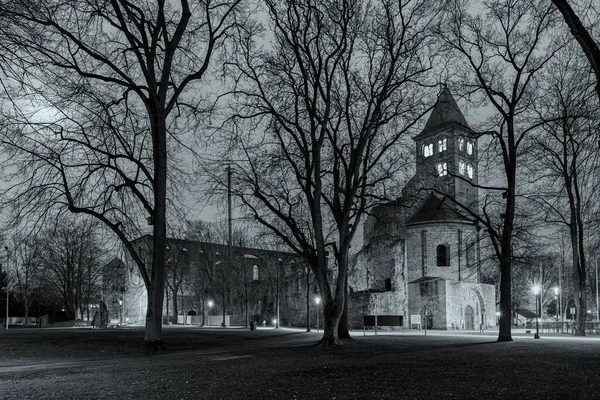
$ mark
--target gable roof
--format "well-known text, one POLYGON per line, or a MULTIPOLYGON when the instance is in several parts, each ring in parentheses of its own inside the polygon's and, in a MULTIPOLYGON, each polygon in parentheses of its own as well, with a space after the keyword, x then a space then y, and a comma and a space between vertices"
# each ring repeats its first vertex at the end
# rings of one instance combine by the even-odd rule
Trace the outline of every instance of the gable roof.
POLYGON ((470 130, 470 127, 447 86, 444 85, 439 95, 435 105, 424 128, 414 139, 417 139, 430 133, 451 125, 460 125, 470 130))
POLYGON ((114 257, 114 258, 104 266, 107 268, 115 268, 124 265, 123 261, 118 257, 114 257))
POLYGON ((520 315, 528 319, 536 318, 537 314, 527 309, 518 309, 517 312, 520 315))
POLYGON ((424 282, 434 281, 438 280, 445 281, 447 280, 444 278, 438 277, 424 276, 422 277, 417 279, 410 282, 408 282, 408 284, 412 284, 424 282))
POLYGON ((445 199, 440 199, 431 192, 421 207, 406 223, 408 225, 430 222, 441 221, 456 220, 468 222, 472 222, 463 215, 459 214, 456 210, 445 202, 445 199))

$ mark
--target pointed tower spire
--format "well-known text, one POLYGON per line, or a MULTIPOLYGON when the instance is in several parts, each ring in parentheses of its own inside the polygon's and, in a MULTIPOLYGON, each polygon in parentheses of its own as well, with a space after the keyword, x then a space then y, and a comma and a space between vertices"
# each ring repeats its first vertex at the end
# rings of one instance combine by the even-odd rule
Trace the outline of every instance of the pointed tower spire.
POLYGON ((458 124, 470 130, 469 126, 464 116, 460 110, 448 87, 444 84, 435 105, 423 130, 417 137, 423 136, 429 133, 453 124, 458 124))

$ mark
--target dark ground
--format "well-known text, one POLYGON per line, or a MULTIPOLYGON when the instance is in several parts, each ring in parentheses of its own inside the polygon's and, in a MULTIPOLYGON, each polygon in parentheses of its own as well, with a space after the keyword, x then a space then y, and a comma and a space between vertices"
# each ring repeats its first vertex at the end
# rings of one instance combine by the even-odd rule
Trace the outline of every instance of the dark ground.
POLYGON ((242 329, 210 329, 194 327, 164 327, 164 337, 169 350, 144 357, 141 350, 142 328, 123 328, 102 330, 80 329, 18 329, 0 330, 0 399, 360 399, 392 398, 397 399, 589 399, 600 398, 600 338, 575 339, 569 335, 534 340, 529 336, 514 334, 515 342, 495 343, 496 334, 456 336, 448 333, 374 335, 363 337, 361 333, 341 348, 319 348, 312 346, 321 336, 315 332, 265 329, 252 332, 242 329))

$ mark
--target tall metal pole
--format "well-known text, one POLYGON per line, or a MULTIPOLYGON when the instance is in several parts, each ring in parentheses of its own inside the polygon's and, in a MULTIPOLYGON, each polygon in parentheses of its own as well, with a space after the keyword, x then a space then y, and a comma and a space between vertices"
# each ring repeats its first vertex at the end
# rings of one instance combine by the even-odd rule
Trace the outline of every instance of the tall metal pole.
MULTIPOLYGON (((232 200, 231 181, 232 173, 231 169, 231 165, 227 165, 227 174, 228 196, 228 249, 229 269, 231 273, 233 271, 232 248, 232 200)), ((225 285, 223 285, 223 320, 222 324, 224 328, 226 324, 225 313, 225 285)))
POLYGON ((275 327, 278 328, 280 327, 280 321, 279 323, 280 313, 280 268, 282 268, 283 260, 279 258, 279 261, 277 265, 276 276, 276 320, 275 327))
POLYGON ((539 316, 539 311, 537 311, 541 309, 541 304, 537 302, 540 300, 539 299, 540 291, 541 293, 541 288, 538 286, 534 286, 533 291, 534 289, 535 300, 536 316, 535 314, 536 322, 536 332, 534 335, 534 339, 540 339, 539 332, 539 319, 538 314, 539 316), (540 307, 538 309, 538 303, 540 307))
POLYGON ((306 266, 306 277, 307 279, 306 284, 307 282, 306 291, 306 298, 307 318, 307 332, 311 332, 311 328, 310 307, 310 268, 306 266))
POLYGON ((596 259, 596 321, 600 322, 600 303, 598 300, 598 259, 596 259))
POLYGON ((320 306, 321 298, 319 297, 318 296, 315 300, 317 306, 316 307, 316 314, 317 328, 317 332, 319 332, 320 328, 319 316, 320 312, 320 306))
MULTIPOLYGON (((564 308, 562 305, 562 272, 563 260, 563 256, 561 253, 561 261, 559 265, 559 291, 558 295, 559 303, 559 309, 561 317, 561 333, 564 333, 564 308)), ((562 244, 561 247, 562 249, 562 244)))
POLYGON ((6 271, 5 275, 6 285, 6 328, 8 331, 9 323, 9 294, 8 290, 9 280, 8 272, 10 261, 10 254, 8 246, 4 246, 7 254, 6 271))

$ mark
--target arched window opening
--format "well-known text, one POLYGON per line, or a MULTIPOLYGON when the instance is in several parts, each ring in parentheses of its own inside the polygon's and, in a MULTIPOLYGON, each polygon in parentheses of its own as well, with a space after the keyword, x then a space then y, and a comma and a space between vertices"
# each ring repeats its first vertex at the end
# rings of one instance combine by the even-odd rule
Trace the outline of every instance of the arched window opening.
POLYGON ((450 266, 450 255, 449 246, 446 244, 441 244, 439 245, 438 245, 436 250, 437 262, 437 266, 450 266))
POLYGON ((438 152, 440 153, 447 150, 447 138, 443 138, 438 140, 438 152))
POLYGON ((467 175, 469 179, 473 179, 474 171, 473 165, 469 164, 467 166, 467 175))
POLYGON ((433 145, 431 142, 430 144, 424 145, 423 148, 423 153, 424 157, 429 157, 433 155, 433 145))
POLYGON ((459 137, 458 141, 458 145, 459 151, 464 151, 465 145, 465 139, 463 137, 459 137))
POLYGON ((467 143, 467 153, 468 155, 472 155, 473 154, 473 150, 474 146, 473 142, 469 141, 467 143))
POLYGON ((252 270, 253 272, 252 279, 254 280, 258 280, 259 278, 259 267, 256 265, 254 265, 252 270))
POLYGON ((445 163, 441 163, 437 164, 437 168, 438 176, 446 176, 448 172, 447 165, 446 161, 445 163))

